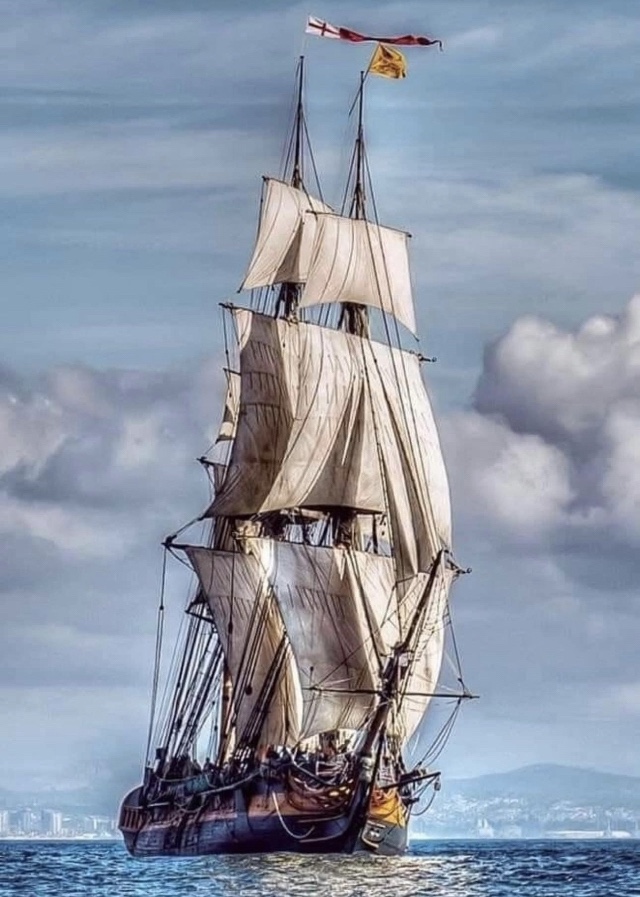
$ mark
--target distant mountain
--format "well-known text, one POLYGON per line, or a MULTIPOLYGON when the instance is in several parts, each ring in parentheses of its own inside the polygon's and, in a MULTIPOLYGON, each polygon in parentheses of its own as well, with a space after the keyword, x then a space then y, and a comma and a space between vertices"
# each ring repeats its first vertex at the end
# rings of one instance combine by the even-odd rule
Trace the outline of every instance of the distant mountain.
MULTIPOLYGON (((621 807, 640 812, 640 777, 626 776, 577 767, 552 764, 537 764, 502 773, 495 773, 467 779, 442 779, 442 792, 435 806, 435 815, 453 805, 457 796, 485 805, 487 812, 492 804, 517 801, 535 811, 543 811, 563 801, 572 806, 610 809, 621 807)), ((24 806, 57 808, 65 812, 115 814, 122 794, 136 780, 133 772, 118 773, 99 777, 86 787, 72 790, 12 791, 0 788, 0 809, 24 806)), ((425 824, 432 825, 435 816, 433 811, 425 816, 425 824)))
POLYGON ((550 805, 559 801, 567 801, 575 805, 623 806, 640 809, 640 777, 628 776, 602 772, 590 769, 552 764, 537 764, 502 773, 489 774, 474 778, 443 781, 442 796, 444 801, 455 795, 477 800, 506 799, 523 799, 539 805, 550 805))

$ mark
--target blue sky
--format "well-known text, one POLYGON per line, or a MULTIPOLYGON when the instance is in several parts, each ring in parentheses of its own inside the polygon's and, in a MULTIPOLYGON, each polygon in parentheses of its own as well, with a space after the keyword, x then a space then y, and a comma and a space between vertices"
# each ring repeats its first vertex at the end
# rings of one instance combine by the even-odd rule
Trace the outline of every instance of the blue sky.
POLYGON ((427 33, 444 39, 445 51, 408 49, 409 77, 402 83, 370 79, 366 119, 371 167, 382 221, 410 230, 422 350, 440 360, 428 370, 451 470, 460 560, 476 570, 459 588, 456 603, 470 680, 484 698, 467 711, 443 764, 454 775, 554 759, 635 772, 640 690, 634 651, 640 613, 635 595, 640 514, 632 451, 638 439, 637 316, 629 301, 640 285, 640 151, 638 147, 640 18, 633 2, 470 2, 327 3, 314 9, 287 2, 3 0, 0 96, 0 263, 4 275, 0 351, 0 522, 4 537, 0 600, 6 609, 5 651, 0 666, 0 706, 15 737, 0 739, 0 783, 37 762, 40 733, 49 746, 49 780, 60 780, 96 756, 139 752, 151 654, 158 539, 202 507, 204 487, 190 459, 201 453, 218 414, 220 328, 217 303, 234 294, 253 240, 261 174, 278 173, 298 53, 307 54, 309 127, 326 197, 336 201, 343 189, 353 130, 346 113, 370 49, 302 37, 307 14, 368 32, 427 33))

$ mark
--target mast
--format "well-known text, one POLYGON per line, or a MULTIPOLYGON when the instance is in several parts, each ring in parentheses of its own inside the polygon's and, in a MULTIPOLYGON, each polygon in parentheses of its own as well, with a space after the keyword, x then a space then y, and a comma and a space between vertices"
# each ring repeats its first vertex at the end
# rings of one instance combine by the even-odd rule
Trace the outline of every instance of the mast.
MULTIPOLYGON (((349 217, 359 220, 366 219, 365 168, 366 159, 363 116, 364 112, 364 95, 365 71, 360 71, 360 82, 357 97, 357 131, 352 162, 352 166, 354 174, 354 183, 349 212, 349 217)), ((353 303, 342 303, 341 322, 347 332, 366 337, 369 333, 369 323, 368 312, 365 306, 353 303)))
POLYGON ((365 218, 364 162, 365 161, 364 148, 363 108, 364 104, 364 84, 365 72, 360 71, 360 82, 357 99, 358 115, 357 134, 355 144, 355 180, 350 212, 350 216, 357 219, 365 218))
POLYGON ((304 56, 300 55, 297 73, 297 99, 294 126, 294 150, 293 169, 291 179, 291 185, 296 188, 301 188, 303 184, 303 160, 302 145, 304 125, 303 92, 304 66, 304 56))
MULTIPOLYGON (((292 169, 289 183, 296 189, 304 189, 304 146, 305 124, 303 98, 304 76, 304 56, 300 55, 296 76, 296 106, 292 134, 293 148, 292 169)), ((282 308, 283 317, 289 319, 296 319, 300 293, 300 284, 293 282, 283 282, 281 286, 276 305, 276 317, 282 308)), ((286 175, 286 162, 285 164, 285 177, 286 175)))

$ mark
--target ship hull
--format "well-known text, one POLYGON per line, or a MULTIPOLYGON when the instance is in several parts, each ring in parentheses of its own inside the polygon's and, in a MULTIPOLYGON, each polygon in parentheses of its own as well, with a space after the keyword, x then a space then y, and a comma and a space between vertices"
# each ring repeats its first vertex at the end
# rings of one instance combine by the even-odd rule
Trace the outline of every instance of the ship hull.
POLYGON ((389 856, 403 854, 407 845, 407 827, 370 812, 363 814, 357 810, 357 801, 340 813, 292 811, 284 794, 275 790, 249 797, 240 789, 203 800, 197 808, 179 807, 172 805, 143 806, 141 789, 136 789, 125 798, 120 812, 120 827, 128 852, 135 857, 180 857, 223 854, 252 854, 286 852, 318 854, 335 853, 366 853, 389 856))

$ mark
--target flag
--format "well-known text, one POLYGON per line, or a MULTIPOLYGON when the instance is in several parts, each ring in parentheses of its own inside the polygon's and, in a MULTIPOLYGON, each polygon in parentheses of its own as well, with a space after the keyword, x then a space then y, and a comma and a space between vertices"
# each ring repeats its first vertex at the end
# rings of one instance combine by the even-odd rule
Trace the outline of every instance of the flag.
POLYGON ((407 73, 407 65, 405 56, 399 50, 381 43, 375 49, 370 61, 368 69, 369 73, 378 75, 389 78, 398 79, 405 78, 407 73))
POLYGON ((442 41, 423 36, 407 35, 396 37, 378 37, 365 35, 343 27, 338 27, 315 17, 309 16, 305 32, 317 36, 353 42, 375 42, 390 45, 419 46, 429 46, 437 44, 442 50, 442 41))

